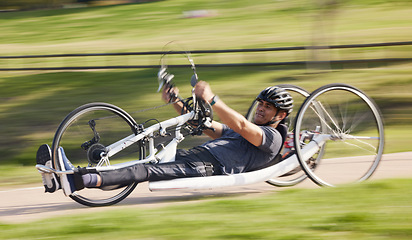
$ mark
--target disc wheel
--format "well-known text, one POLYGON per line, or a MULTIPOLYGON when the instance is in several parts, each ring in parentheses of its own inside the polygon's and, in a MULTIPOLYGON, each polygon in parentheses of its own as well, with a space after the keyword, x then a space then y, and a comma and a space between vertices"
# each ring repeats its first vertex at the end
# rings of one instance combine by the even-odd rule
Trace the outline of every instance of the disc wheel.
MULTIPOLYGON (((109 160, 104 162, 101 161, 101 153, 105 152, 107 146, 125 137, 135 133, 136 124, 133 118, 123 110, 113 105, 105 103, 91 103, 82 106, 71 112, 61 123, 55 135, 52 146, 52 156, 54 168, 61 170, 58 157, 58 148, 62 146, 67 157, 74 166, 85 167, 94 167, 98 166, 103 167, 115 164, 143 158, 145 154, 145 149, 142 143, 138 142, 123 150, 115 155, 111 156, 109 160)), ((77 202, 87 206, 105 206, 117 203, 127 197, 134 189, 137 185, 136 182, 125 187, 110 191, 106 191, 96 188, 87 188, 73 193, 69 196, 77 202)))
MULTIPOLYGON (((306 174, 299 168, 279 177, 268 180, 267 183, 275 186, 282 187, 292 186, 297 184, 301 182, 307 178, 306 174)), ((286 84, 281 84, 276 86, 283 88, 289 92, 293 98, 294 104, 294 109, 298 109, 300 106, 309 95, 307 91, 300 87, 294 85, 286 84)), ((296 111, 293 111, 288 117, 287 121, 288 131, 288 136, 293 143, 293 135, 292 135, 294 127, 293 125, 296 115, 296 111)), ((254 121, 254 117, 256 112, 256 108, 258 104, 258 101, 254 100, 250 107, 246 116, 247 119, 252 122, 254 121)), ((282 155, 286 156, 286 149, 284 149, 282 155)), ((294 151, 293 149, 290 150, 294 151)))
POLYGON ((300 137, 294 139, 295 148, 300 165, 313 182, 321 186, 334 186, 341 184, 364 181, 370 177, 376 169, 382 157, 384 145, 384 127, 380 112, 373 100, 360 90, 352 86, 344 84, 330 84, 319 88, 312 93, 305 101, 302 105, 296 117, 294 135, 300 137), (302 150, 311 140, 311 135, 315 136, 319 134, 326 134, 330 136, 330 140, 327 140, 323 146, 326 150, 321 163, 314 170, 308 161, 303 157, 302 150))

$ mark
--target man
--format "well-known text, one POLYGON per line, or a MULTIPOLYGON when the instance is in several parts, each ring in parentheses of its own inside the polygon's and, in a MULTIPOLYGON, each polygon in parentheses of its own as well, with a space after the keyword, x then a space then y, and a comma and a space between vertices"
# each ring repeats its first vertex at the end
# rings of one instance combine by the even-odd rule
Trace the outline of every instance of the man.
MULTIPOLYGON (((289 93, 278 87, 269 87, 262 91, 257 98, 258 102, 254 122, 249 122, 246 118, 229 107, 213 93, 208 83, 200 80, 194 88, 194 92, 197 97, 209 102, 213 109, 214 113, 218 115, 222 123, 212 121, 212 129, 203 132, 213 139, 200 146, 187 150, 178 150, 174 162, 158 164, 138 164, 120 169, 97 172, 91 172, 83 168, 74 168, 61 150, 61 155, 66 163, 68 169, 74 169, 75 175, 63 175, 70 183, 70 189, 64 189, 66 195, 85 187, 92 188, 113 189, 136 182, 165 180, 177 178, 229 174, 233 174, 260 169, 272 163, 282 148, 284 136, 277 129, 279 125, 292 110, 293 106, 293 100, 289 93)), ((37 163, 42 165, 50 159, 50 151, 47 145, 39 147, 37 163)), ((163 101, 170 102, 178 93, 178 89, 170 86, 165 86, 162 92, 163 101)), ((47 192, 54 192, 46 187, 57 181, 53 175, 45 176, 43 173, 43 180, 47 192)), ((182 108, 182 102, 176 102, 173 107, 180 113, 182 108)))

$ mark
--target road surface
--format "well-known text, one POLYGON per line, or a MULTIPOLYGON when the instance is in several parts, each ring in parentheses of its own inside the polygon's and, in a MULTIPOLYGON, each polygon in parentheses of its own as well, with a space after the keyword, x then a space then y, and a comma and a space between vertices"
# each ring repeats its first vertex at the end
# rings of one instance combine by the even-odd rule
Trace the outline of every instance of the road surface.
MULTIPOLYGON (((176 190, 153 192, 149 191, 146 183, 139 184, 135 190, 123 201, 113 206, 97 208, 92 208, 81 205, 75 202, 70 198, 65 196, 61 191, 51 194, 45 194, 39 177, 39 184, 32 186, 19 186, 12 189, 0 189, 0 222, 7 223, 17 223, 28 222, 55 216, 102 211, 115 208, 133 208, 144 207, 144 208, 165 206, 171 204, 185 204, 209 199, 209 197, 223 197, 227 196, 246 197, 250 196, 254 197, 259 194, 265 194, 280 191, 285 188, 274 187, 264 182, 252 185, 237 187, 232 187, 209 190, 184 191, 176 190)), ((412 152, 406 152, 384 155, 379 167, 369 181, 387 178, 407 178, 412 177, 412 152)), ((298 188, 317 188, 317 186, 308 179, 294 187, 298 188)))

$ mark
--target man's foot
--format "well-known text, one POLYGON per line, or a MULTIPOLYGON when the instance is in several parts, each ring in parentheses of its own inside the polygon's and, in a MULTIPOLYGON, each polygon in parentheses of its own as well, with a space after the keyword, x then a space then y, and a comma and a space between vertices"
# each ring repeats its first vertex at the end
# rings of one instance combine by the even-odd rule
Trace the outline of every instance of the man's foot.
MULTIPOLYGON (((51 173, 47 173, 41 172, 39 171, 42 177, 42 181, 45 188, 45 192, 46 192, 52 193, 61 188, 60 187, 58 178, 55 174, 51 173)), ((39 148, 36 155, 36 163, 42 165, 52 168, 51 153, 50 147, 46 144, 42 144, 39 148)))
POLYGON ((64 194, 67 196, 71 195, 74 192, 80 190, 84 188, 83 180, 82 179, 81 174, 72 164, 68 159, 66 156, 62 147, 60 147, 58 151, 58 155, 59 163, 61 167, 61 170, 64 171, 72 170, 75 172, 72 174, 62 174, 60 178, 60 183, 61 183, 64 194))

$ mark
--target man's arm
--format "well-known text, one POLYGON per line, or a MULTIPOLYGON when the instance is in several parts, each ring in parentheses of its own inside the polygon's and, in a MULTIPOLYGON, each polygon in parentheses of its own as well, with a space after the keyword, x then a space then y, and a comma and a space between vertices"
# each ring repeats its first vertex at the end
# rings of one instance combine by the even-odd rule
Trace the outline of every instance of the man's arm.
MULTIPOLYGON (((263 139, 263 132, 261 128, 253 123, 249 122, 245 117, 237 112, 226 105, 223 101, 219 100, 213 106, 213 110, 219 117, 223 123, 239 134, 252 144, 256 146, 261 146, 263 139)), ((208 83, 201 81, 196 84, 195 89, 195 95, 207 101, 212 102, 214 95, 208 83)))

